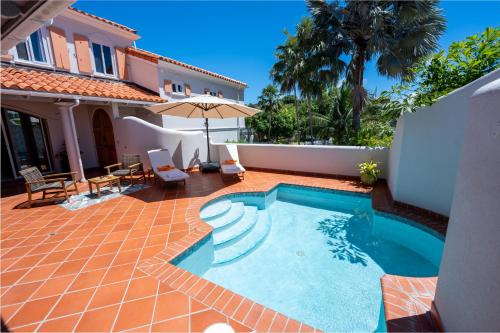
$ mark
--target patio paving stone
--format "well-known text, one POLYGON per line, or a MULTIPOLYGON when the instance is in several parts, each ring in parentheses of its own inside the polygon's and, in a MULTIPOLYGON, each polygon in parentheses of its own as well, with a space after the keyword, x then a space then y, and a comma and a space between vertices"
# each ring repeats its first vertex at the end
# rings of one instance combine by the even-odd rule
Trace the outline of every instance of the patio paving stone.
MULTIPOLYGON (((314 329, 172 265, 168 262, 211 232, 211 227, 199 220, 199 209, 205 202, 223 194, 246 191, 266 191, 280 183, 314 186, 367 193, 373 190, 350 179, 249 170, 244 181, 222 180, 219 174, 203 174, 193 171, 185 187, 153 185, 149 188, 71 212, 57 205, 46 204, 36 205, 30 209, 20 208, 26 200, 26 194, 1 198, 2 219, 0 247, 1 251, 1 315, 11 331, 118 331, 123 330, 146 331, 201 331, 215 322, 227 322, 237 331, 308 331, 314 329)), ((374 195, 374 205, 383 206, 383 210, 414 217, 417 221, 440 230, 446 230, 446 226, 420 211, 415 212, 409 207, 396 206, 386 196, 386 189, 377 190, 380 194, 374 195)), ((430 288, 425 283, 415 282, 411 284, 428 292, 430 288)), ((86 190, 88 184, 80 184, 81 190, 86 190)))

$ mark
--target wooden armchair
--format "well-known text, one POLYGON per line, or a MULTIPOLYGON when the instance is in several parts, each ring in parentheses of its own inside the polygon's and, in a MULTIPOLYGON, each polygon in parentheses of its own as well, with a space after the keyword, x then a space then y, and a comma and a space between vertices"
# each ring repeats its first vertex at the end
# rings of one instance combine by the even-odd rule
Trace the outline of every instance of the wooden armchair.
POLYGON ((145 184, 146 180, 145 174, 141 160, 141 154, 122 154, 122 162, 106 166, 105 168, 107 171, 108 175, 112 175, 129 180, 131 185, 135 184, 134 183, 134 175, 140 175, 137 180, 143 179, 145 184), (119 168, 113 171, 112 172, 112 168, 119 168))
POLYGON ((72 186, 78 195, 79 191, 76 182, 76 172, 60 173, 43 176, 37 167, 30 167, 18 172, 25 178, 25 184, 28 195, 28 207, 31 207, 32 203, 32 194, 38 192, 43 191, 42 201, 46 199, 46 194, 57 193, 63 192, 67 201, 69 197, 68 191, 72 186), (71 180, 68 180, 68 176, 71 176, 71 180))

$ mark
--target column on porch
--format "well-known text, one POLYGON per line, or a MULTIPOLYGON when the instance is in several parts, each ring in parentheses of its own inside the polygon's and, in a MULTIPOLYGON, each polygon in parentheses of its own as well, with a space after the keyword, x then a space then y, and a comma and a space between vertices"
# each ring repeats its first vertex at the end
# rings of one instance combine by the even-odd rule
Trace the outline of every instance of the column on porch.
POLYGON ((67 101, 59 102, 55 103, 59 110, 61 115, 61 119, 65 142, 66 149, 70 166, 72 172, 76 172, 76 178, 80 181, 85 181, 85 177, 81 158, 79 145, 77 137, 76 129, 74 121, 73 108, 79 105, 79 101, 78 100, 74 101, 67 101))

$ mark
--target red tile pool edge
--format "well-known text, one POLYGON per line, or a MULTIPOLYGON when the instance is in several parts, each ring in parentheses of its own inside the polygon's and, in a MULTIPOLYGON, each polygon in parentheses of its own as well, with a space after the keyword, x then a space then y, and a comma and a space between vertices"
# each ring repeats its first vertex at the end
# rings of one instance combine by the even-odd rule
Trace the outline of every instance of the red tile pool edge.
MULTIPOLYGON (((287 325, 297 326, 300 330, 312 331, 316 329, 293 319, 224 288, 169 263, 207 236, 212 231, 212 227, 204 222, 199 217, 199 210, 208 202, 223 195, 245 192, 266 192, 275 187, 278 183, 271 186, 248 187, 243 190, 223 190, 193 201, 187 211, 186 221, 190 226, 190 234, 177 242, 171 244, 155 256, 141 263, 139 269, 148 274, 153 276, 169 286, 186 294, 209 307, 217 309, 234 321, 239 322, 257 331, 268 331, 272 328, 277 317, 287 321, 287 325)), ((439 326, 435 317, 435 311, 431 312, 437 277, 427 278, 419 278, 389 275, 385 274, 381 281, 386 323, 388 332, 413 331, 439 331, 439 326), (413 290, 401 289, 402 286, 413 286, 413 290)), ((402 205, 393 201, 385 181, 379 181, 371 192, 373 208, 377 210, 410 219, 444 235, 447 227, 446 217, 408 205, 402 205)), ((371 188, 339 188, 307 184, 299 182, 289 182, 294 185, 312 186, 321 188, 346 190, 352 192, 366 193, 370 192, 371 188)))

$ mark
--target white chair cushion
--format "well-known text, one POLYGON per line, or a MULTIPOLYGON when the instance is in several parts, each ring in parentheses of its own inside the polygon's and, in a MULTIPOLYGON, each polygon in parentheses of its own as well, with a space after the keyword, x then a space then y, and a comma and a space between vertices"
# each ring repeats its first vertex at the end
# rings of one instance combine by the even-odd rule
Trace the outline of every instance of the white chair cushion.
POLYGON ((189 178, 189 175, 178 169, 171 169, 173 170, 157 172, 155 173, 164 180, 167 181, 176 181, 183 180, 189 178))
POLYGON ((156 174, 160 177, 165 181, 176 181, 183 180, 189 178, 189 175, 180 170, 176 168, 168 171, 159 171, 156 169, 160 166, 170 165, 174 166, 172 158, 168 150, 166 149, 158 149, 156 150, 152 150, 148 151, 148 155, 150 160, 151 166, 155 174, 156 174))
POLYGON ((244 167, 241 164, 237 163, 235 164, 221 164, 221 168, 222 172, 226 174, 230 174, 241 173, 246 171, 244 167))
POLYGON ((234 164, 224 164, 224 161, 229 160, 235 160, 239 161, 237 146, 233 144, 234 145, 225 145, 219 146, 219 155, 221 163, 221 169, 224 174, 233 174, 242 173, 246 171, 244 167, 238 162, 234 164))

